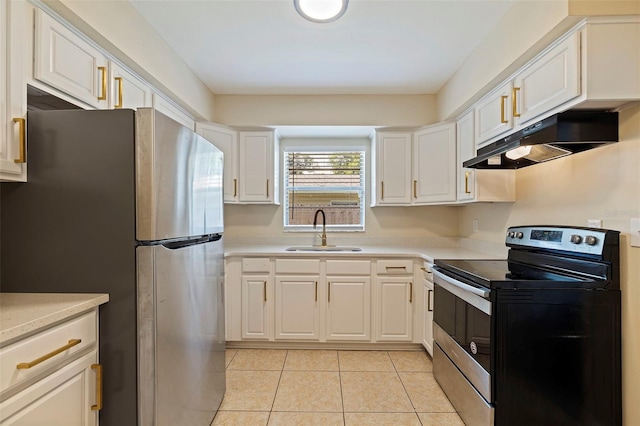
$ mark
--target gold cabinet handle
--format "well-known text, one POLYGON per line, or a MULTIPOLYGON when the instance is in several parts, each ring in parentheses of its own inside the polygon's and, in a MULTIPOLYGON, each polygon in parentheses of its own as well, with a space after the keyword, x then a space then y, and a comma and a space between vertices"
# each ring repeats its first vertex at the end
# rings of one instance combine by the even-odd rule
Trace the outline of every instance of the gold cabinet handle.
POLYGON ((19 123, 19 158, 14 159, 14 163, 20 164, 22 163, 26 163, 26 122, 24 118, 13 118, 13 123, 19 123))
POLYGON ((465 192, 466 194, 470 194, 471 192, 469 189, 469 180, 470 172, 465 172, 465 192))
POLYGON ((30 362, 17 364, 16 369, 29 369, 57 355, 81 343, 81 339, 70 339, 67 344, 59 348, 36 359, 30 362))
POLYGON ((508 121, 505 116, 505 101, 506 101, 508 97, 507 95, 503 95, 502 97, 501 95, 501 123, 508 123, 508 121))
POLYGON ((406 273, 407 269, 406 266, 386 266, 385 268, 387 272, 395 270, 404 270, 406 273))
POLYGON ((107 72, 106 67, 102 66, 97 68, 101 73, 102 75, 101 82, 102 90, 102 94, 97 97, 98 100, 106 100, 107 98, 107 72))
POLYGON ((328 302, 330 302, 330 294, 331 284, 332 283, 328 282, 328 302))
POLYGON ((118 85, 118 95, 117 100, 118 98, 117 104, 114 105, 114 108, 118 108, 118 109, 123 107, 123 78, 121 77, 115 77, 114 79, 117 81, 118 85))
POLYGON ((234 190, 233 197, 236 197, 237 195, 237 179, 234 178, 233 180, 234 190))
POLYGON ((431 295, 433 291, 434 290, 428 289, 427 302, 427 311, 432 313, 433 309, 431 306, 431 295))
POLYGON ((514 87, 512 91, 512 113, 513 117, 520 117, 521 115, 517 110, 517 92, 521 90, 520 89, 519 87, 514 87))
POLYGON ((381 200, 384 200, 384 183, 385 182, 381 181, 381 200))
POLYGON ((318 283, 319 282, 315 281, 315 299, 316 303, 318 299, 318 283))
POLYGON ((263 285, 264 300, 266 303, 267 299, 267 281, 265 281, 264 280, 263 285))
POLYGON ((266 182, 266 196, 268 199, 269 195, 269 179, 267 179, 266 182))
POLYGON ((91 406, 91 411, 100 411, 103 407, 102 389, 103 375, 102 364, 92 364, 90 368, 96 371, 96 404, 91 406))
POLYGON ((409 303, 412 303, 413 295, 413 283, 411 282, 409 282, 410 289, 409 298, 409 303))
POLYGON ((414 180, 413 183, 413 190, 414 198, 417 199, 417 180, 414 180))

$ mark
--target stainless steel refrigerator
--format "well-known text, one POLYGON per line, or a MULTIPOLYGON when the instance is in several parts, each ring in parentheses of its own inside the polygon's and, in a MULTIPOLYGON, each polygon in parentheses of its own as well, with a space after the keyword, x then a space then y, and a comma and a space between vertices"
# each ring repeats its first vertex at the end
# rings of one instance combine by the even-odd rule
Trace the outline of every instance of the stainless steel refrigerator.
POLYGON ((215 146, 185 127, 149 107, 136 110, 82 111, 78 110, 28 112, 28 183, 2 183, 1 188, 1 249, 0 290, 14 292, 68 292, 109 293, 111 300, 100 308, 99 358, 103 368, 103 409, 100 413, 100 426, 157 425, 210 425, 225 392, 224 350, 222 154, 215 146))

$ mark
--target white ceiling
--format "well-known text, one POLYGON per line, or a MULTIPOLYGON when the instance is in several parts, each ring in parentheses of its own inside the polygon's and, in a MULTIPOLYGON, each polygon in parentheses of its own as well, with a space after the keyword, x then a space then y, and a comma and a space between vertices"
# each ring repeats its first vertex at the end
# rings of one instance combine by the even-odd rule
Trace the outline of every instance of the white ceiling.
POLYGON ((517 0, 351 0, 346 14, 340 20, 327 24, 310 23, 297 15, 291 0, 129 0, 133 5, 170 46, 183 58, 186 63, 215 94, 434 94, 441 88, 491 29, 517 0))

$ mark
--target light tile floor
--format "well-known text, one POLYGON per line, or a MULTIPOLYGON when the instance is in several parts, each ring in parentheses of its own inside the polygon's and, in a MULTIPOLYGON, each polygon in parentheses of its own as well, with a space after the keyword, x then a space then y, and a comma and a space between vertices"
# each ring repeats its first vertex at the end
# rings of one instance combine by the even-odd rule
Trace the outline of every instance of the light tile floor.
POLYGON ((433 377, 431 360, 425 351, 360 351, 228 349, 226 353, 227 371, 227 388, 225 397, 212 425, 236 425, 241 426, 290 425, 347 426, 360 425, 465 426, 433 377))

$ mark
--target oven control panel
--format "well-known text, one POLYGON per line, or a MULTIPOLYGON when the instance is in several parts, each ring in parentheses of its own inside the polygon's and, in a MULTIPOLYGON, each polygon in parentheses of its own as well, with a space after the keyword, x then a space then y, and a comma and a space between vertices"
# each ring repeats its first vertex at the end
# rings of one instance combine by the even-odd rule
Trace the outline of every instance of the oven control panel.
POLYGON ((603 252, 606 236, 609 231, 601 229, 591 228, 583 228, 544 226, 522 226, 518 227, 511 227, 508 229, 505 242, 509 246, 520 246, 560 250, 570 252, 599 255, 603 252))

